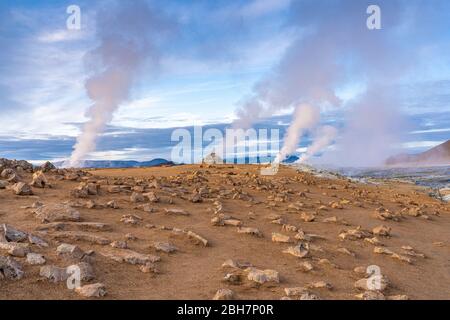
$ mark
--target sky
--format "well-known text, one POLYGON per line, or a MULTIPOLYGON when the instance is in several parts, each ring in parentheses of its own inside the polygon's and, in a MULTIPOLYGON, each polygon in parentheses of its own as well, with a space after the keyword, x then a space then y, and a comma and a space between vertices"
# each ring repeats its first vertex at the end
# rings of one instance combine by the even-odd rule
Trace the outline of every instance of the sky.
MULTIPOLYGON (((171 142, 170 136, 174 129, 182 127, 209 126, 223 129, 231 124, 237 117, 236 111, 255 90, 255 86, 274 72, 292 47, 302 42, 316 16, 325 16, 330 21, 345 21, 346 11, 342 1, 316 0, 309 11, 301 11, 309 7, 300 0, 196 1, 169 0, 157 1, 148 0, 148 4, 165 23, 156 40, 158 65, 143 65, 127 99, 121 103, 112 120, 98 138, 96 151, 89 154, 90 159, 146 160, 157 157, 170 157, 171 142)), ((0 143, 0 157, 23 159, 34 161, 65 159, 69 156, 87 118, 86 112, 92 103, 85 90, 85 82, 90 72, 85 57, 99 42, 97 31, 98 14, 122 6, 125 1, 115 1, 1 0, 0 5, 0 143), (66 8, 73 3, 81 8, 81 30, 68 30, 66 8)), ((419 152, 450 139, 450 2, 442 0, 420 1, 395 1, 399 6, 390 6, 387 1, 371 1, 381 7, 383 26, 381 32, 391 32, 397 49, 415 53, 417 60, 394 80, 384 83, 386 90, 397 92, 396 108, 402 118, 402 139, 397 142, 405 153, 419 152), (392 10, 401 21, 390 29, 389 18, 392 10)), ((338 106, 333 105, 321 106, 322 123, 333 123, 341 129, 347 126, 349 109, 354 108, 352 102, 364 89, 367 82, 363 74, 348 72, 333 83, 333 91, 343 103, 338 106)), ((282 137, 290 122, 292 109, 288 106, 270 114, 263 122, 260 118, 254 122, 271 128, 280 128, 282 137)), ((390 69, 406 62, 399 61, 391 66, 377 65, 377 58, 383 59, 383 49, 373 52, 374 65, 380 74, 389 73, 390 69)), ((298 147, 301 152, 312 140, 307 134, 298 147)), ((361 11, 361 24, 365 24, 368 13, 361 11)), ((346 56, 348 69, 357 63, 346 56)), ((408 60, 409 54, 394 56, 408 60)))

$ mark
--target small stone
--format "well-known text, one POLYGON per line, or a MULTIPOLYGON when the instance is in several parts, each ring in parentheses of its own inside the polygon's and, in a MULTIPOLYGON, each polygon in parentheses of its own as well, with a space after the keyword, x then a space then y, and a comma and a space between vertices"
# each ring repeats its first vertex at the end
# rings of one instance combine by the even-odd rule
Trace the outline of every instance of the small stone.
POLYGON ((102 297, 106 295, 107 293, 105 285, 101 283, 97 283, 93 284, 85 285, 74 290, 80 295, 84 297, 90 298, 93 297, 102 297))
POLYGON ((85 254, 83 250, 81 250, 78 246, 70 244, 63 243, 57 247, 56 251, 58 255, 75 259, 79 260, 82 259, 85 254))
POLYGON ((62 268, 51 265, 47 265, 40 268, 40 276, 44 277, 48 279, 52 282, 58 282, 68 280, 66 279, 70 276, 67 272, 66 268, 62 268))
POLYGON ((238 233, 245 234, 253 235, 258 237, 262 237, 262 233, 256 228, 248 227, 238 227, 237 230, 238 233))
POLYGON ((48 243, 44 240, 41 238, 31 234, 28 235, 28 240, 30 244, 35 244, 40 247, 48 247, 48 243))
POLYGON ((1 225, 0 226, 0 234, 3 234, 7 241, 12 242, 21 242, 27 239, 28 235, 27 233, 20 230, 18 230, 7 224, 3 224, 1 225))
POLYGON ((154 263, 150 262, 148 262, 143 265, 140 266, 140 271, 144 273, 159 273, 159 271, 157 267, 154 263))
POLYGON ((126 224, 130 224, 135 225, 140 223, 143 219, 139 216, 130 214, 131 215, 123 215, 120 221, 126 224))
POLYGON ((383 254, 392 255, 393 253, 392 251, 386 248, 380 247, 375 247, 373 250, 374 253, 379 254, 383 254))
POLYGON ((357 266, 359 267, 356 267, 352 270, 356 273, 361 274, 366 274, 367 272, 367 268, 362 266, 357 266))
POLYGON ((319 296, 316 295, 309 292, 306 292, 302 294, 299 298, 299 300, 320 300, 319 296))
POLYGON ((381 276, 377 277, 373 276, 372 277, 366 278, 361 279, 355 282, 354 287, 357 289, 365 291, 377 291, 382 292, 387 288, 389 284, 389 280, 384 276, 379 275, 381 276))
POLYGON ((289 236, 278 233, 272 233, 272 241, 274 242, 287 243, 291 242, 291 240, 289 236))
POLYGON ((171 215, 176 215, 187 216, 191 215, 189 213, 182 209, 169 209, 165 208, 164 210, 166 214, 171 215))
POLYGON ((383 246, 383 242, 382 244, 377 237, 374 237, 370 238, 365 238, 364 241, 369 243, 373 245, 379 246, 383 246))
POLYGON ((406 295, 393 295, 389 296, 386 296, 387 300, 409 300, 409 297, 406 295))
POLYGON ((291 288, 286 288, 284 289, 285 293, 288 297, 295 296, 300 296, 306 292, 307 292, 307 289, 304 287, 293 287, 291 288))
POLYGON ((287 249, 283 250, 283 253, 290 254, 294 256, 299 258, 303 258, 307 256, 309 253, 309 244, 305 242, 302 242, 298 244, 299 245, 288 247, 287 249))
POLYGON ((5 250, 7 250, 8 254, 12 256, 19 257, 24 257, 31 251, 28 245, 28 244, 19 243, 15 242, 0 242, 0 249, 5 250))
POLYGON ((344 254, 354 257, 357 255, 353 252, 347 249, 348 248, 340 247, 342 248, 338 248, 337 251, 344 254))
POLYGON ((142 195, 149 200, 149 201, 154 203, 159 202, 159 198, 156 196, 154 192, 149 192, 142 195))
POLYGON ((0 275, 9 280, 19 280, 24 276, 24 272, 21 264, 11 257, 7 257, 3 256, 0 255, 0 275))
POLYGON ((254 268, 248 268, 248 280, 256 282, 262 284, 268 282, 272 282, 279 283, 279 275, 277 271, 268 269, 266 270, 261 270, 254 268))
POLYGON ((110 246, 114 248, 125 249, 129 248, 128 247, 127 242, 125 241, 114 241, 112 242, 111 242, 110 246))
POLYGON ((303 212, 300 213, 300 217, 303 221, 307 222, 311 222, 315 220, 315 215, 311 213, 303 212))
POLYGON ((33 265, 42 265, 46 263, 46 261, 43 255, 42 254, 34 253, 28 253, 26 257, 26 260, 28 264, 33 265))
POLYGON ((241 275, 242 274, 236 273, 229 273, 227 274, 226 274, 223 280, 224 281, 234 285, 236 285, 240 284, 242 280, 241 275))
POLYGON ((178 250, 178 248, 174 246, 169 243, 165 242, 155 242, 153 245, 154 248, 158 251, 162 251, 166 253, 170 253, 174 252, 178 250))
POLYGON ((310 262, 306 261, 305 261, 300 264, 300 266, 301 270, 305 272, 308 272, 314 269, 313 265, 310 262))
POLYGON ((232 290, 228 289, 219 289, 216 293, 213 298, 213 300, 229 300, 233 299, 234 294, 232 290))
POLYGON ((308 285, 308 288, 311 288, 322 289, 322 288, 330 290, 333 288, 332 285, 324 281, 318 281, 313 283, 312 283, 308 285))
POLYGON ((140 202, 144 202, 145 200, 144 196, 141 193, 135 192, 134 191, 130 197, 130 201, 135 203, 140 202))
POLYGON ((385 296, 380 292, 378 291, 366 291, 363 293, 355 295, 356 298, 363 300, 386 300, 385 296))
POLYGON ((387 237, 389 237, 390 236, 391 228, 387 227, 388 226, 380 225, 382 226, 375 227, 372 231, 374 235, 382 236, 387 237))
POLYGON ((191 231, 188 231, 187 233, 188 237, 192 239, 198 243, 204 244, 203 245, 204 247, 208 246, 208 240, 207 240, 201 236, 191 231))

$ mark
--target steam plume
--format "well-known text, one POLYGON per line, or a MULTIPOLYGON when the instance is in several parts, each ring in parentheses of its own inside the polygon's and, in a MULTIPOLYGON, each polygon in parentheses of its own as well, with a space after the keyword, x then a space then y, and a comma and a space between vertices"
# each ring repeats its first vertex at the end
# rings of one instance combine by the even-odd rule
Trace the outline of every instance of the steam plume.
MULTIPOLYGON (((396 27, 402 23, 401 1, 381 1, 383 30, 369 30, 366 25, 366 9, 372 2, 363 0, 346 0, 318 1, 306 0, 293 2, 291 10, 292 16, 291 25, 297 32, 297 36, 273 71, 255 85, 250 96, 242 102, 236 113, 238 118, 234 123, 234 127, 249 127, 259 119, 271 116, 280 110, 286 109, 301 103, 309 103, 316 108, 341 106, 343 102, 336 93, 338 88, 347 84, 349 80, 361 83, 367 82, 366 85, 370 90, 382 83, 389 84, 398 79, 405 69, 405 51, 395 43, 396 27)), ((304 157, 309 157, 330 140, 330 137, 318 137, 319 141, 312 144, 310 153, 304 157)), ((297 126, 297 113, 289 130, 289 137, 302 134, 302 130, 297 126)), ((292 141, 299 141, 300 135, 294 139, 289 139, 280 156, 285 156, 287 151, 293 151, 292 141)), ((362 154, 364 149, 369 146, 357 151, 362 154)), ((372 130, 373 135, 380 134, 372 130)), ((373 89, 368 91, 377 94, 373 89)), ((361 139, 357 135, 353 139, 361 139)))
POLYGON ((282 148, 274 161, 275 163, 279 163, 285 159, 287 155, 295 151, 298 144, 303 133, 307 130, 312 128, 316 125, 319 120, 320 115, 318 109, 311 106, 307 104, 302 104, 297 107, 294 112, 293 121, 288 129, 284 140, 284 144, 282 148))
POLYGON ((101 44, 86 55, 86 67, 93 71, 86 81, 85 86, 88 96, 93 102, 86 115, 89 119, 77 141, 70 159, 66 162, 66 166, 75 167, 81 166, 86 155, 95 150, 98 136, 112 119, 114 113, 120 105, 129 98, 131 88, 139 73, 140 69, 147 61, 155 65, 158 59, 156 47, 159 32, 166 26, 166 22, 161 19, 159 14, 154 12, 142 1, 119 1, 115 7, 109 4, 105 11, 100 11, 97 17, 97 37, 101 44))
POLYGON ((313 143, 308 147, 306 152, 302 155, 298 161, 301 163, 306 161, 313 156, 325 148, 330 145, 335 138, 337 134, 337 130, 335 127, 326 125, 318 128, 315 133, 313 143))

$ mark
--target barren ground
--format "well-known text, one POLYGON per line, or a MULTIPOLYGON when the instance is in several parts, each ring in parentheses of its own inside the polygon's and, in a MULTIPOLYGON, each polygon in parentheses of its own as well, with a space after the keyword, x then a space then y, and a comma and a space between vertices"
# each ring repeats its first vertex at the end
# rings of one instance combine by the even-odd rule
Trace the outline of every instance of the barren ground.
MULTIPOLYGON (((244 165, 204 167, 188 165, 172 167, 92 170, 90 176, 73 181, 63 179, 55 173, 45 173, 53 188, 33 188, 34 196, 19 196, 7 189, 0 189, 0 222, 41 237, 49 243, 48 248, 31 245, 31 251, 45 255, 47 265, 67 267, 70 263, 55 253, 59 243, 77 244, 84 251, 93 250, 92 265, 95 271, 95 279, 89 283, 102 282, 106 287, 107 295, 100 299, 211 299, 219 288, 232 289, 235 299, 279 299, 287 295, 283 288, 302 287, 321 281, 329 283, 333 288, 311 288, 307 290, 323 299, 353 299, 362 292, 354 287, 355 282, 365 276, 354 271, 356 267, 378 266, 389 281, 385 296, 407 295, 411 299, 450 299, 450 206, 429 197, 424 189, 412 185, 387 182, 381 185, 362 185, 342 179, 332 180, 318 178, 283 166, 276 176, 259 176, 259 166, 244 165), (109 225, 108 230, 83 230, 113 241, 126 241, 130 250, 162 257, 155 265, 160 271, 145 273, 136 265, 115 261, 100 253, 112 247, 82 240, 74 241, 57 235, 61 230, 39 228, 46 225, 37 219, 30 207, 37 200, 45 205, 78 202, 82 222, 101 222, 109 225), (248 280, 246 270, 223 268, 222 264, 228 259, 251 263, 256 269, 270 269, 278 271, 280 283, 268 282, 261 284, 248 280), (359 226, 370 232, 381 225, 391 228, 389 237, 377 235, 381 245, 374 245, 363 239, 340 239, 341 232, 359 226), (323 237, 300 241, 309 243, 309 254, 303 259, 281 252, 301 240, 295 238, 298 231, 323 237), (80 199, 69 194, 84 179, 100 184, 99 194, 80 199), (241 221, 243 227, 258 228, 263 237, 236 232, 238 227, 230 225, 216 226, 210 221, 215 217, 226 220, 228 216, 241 221), (133 203, 130 198, 132 188, 143 193, 151 191, 159 198, 159 202, 133 203), (173 227, 192 231, 208 240, 207 247, 195 242, 184 233, 174 232, 173 227), (157 251, 152 245, 155 241, 167 242, 179 249, 171 254, 157 251), (382 247, 409 259, 410 263, 393 258, 390 254, 375 254, 374 247, 382 247), (376 218, 376 208, 386 208, 398 221, 376 218), (225 275, 233 272, 241 276, 241 283, 232 284, 223 280, 225 275), (290 237, 290 243, 272 242, 272 233, 279 233, 290 237), (123 215, 137 215, 143 219, 135 224, 124 223, 121 219, 123 215), (164 209, 182 209, 190 215, 167 214, 164 209), (147 203, 155 210, 151 214, 135 207, 147 203), (190 199, 195 193, 195 189, 200 190, 201 202, 193 203, 190 199), (119 193, 108 192, 108 188, 114 184, 124 186, 119 193), (101 206, 114 199, 120 208, 116 209, 101 206), (83 205, 89 200, 94 200, 98 207, 89 209, 83 205), (301 265, 306 261, 314 267, 306 272, 301 265), (336 222, 322 222, 329 217, 337 217, 336 222), (125 234, 132 234, 136 240, 126 240, 125 234), (415 216, 407 213, 410 209, 419 213, 415 216), (309 216, 315 220, 306 223, 305 218, 309 216), (413 250, 404 250, 401 246, 410 246, 413 250), (346 248, 349 252, 345 253, 338 248, 346 248), (424 258, 414 254, 425 254, 424 258)), ((19 280, 0 279, 0 299, 81 299, 77 292, 67 289, 65 281, 53 283, 39 275, 41 266, 28 264, 23 257, 13 257, 23 265, 24 277, 19 280)), ((67 225, 64 230, 80 231, 81 227, 75 223, 67 225)), ((31 174, 24 174, 24 181, 31 181, 31 174)), ((0 249, 0 255, 7 255, 5 250, 0 249)))

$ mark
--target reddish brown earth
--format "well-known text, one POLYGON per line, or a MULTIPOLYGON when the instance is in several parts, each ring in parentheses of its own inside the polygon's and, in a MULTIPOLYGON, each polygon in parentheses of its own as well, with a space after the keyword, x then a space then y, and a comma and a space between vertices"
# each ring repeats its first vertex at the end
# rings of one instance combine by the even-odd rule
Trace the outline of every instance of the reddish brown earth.
MULTIPOLYGON (((108 294, 100 299, 211 299, 219 288, 232 289, 235 299, 279 299, 286 296, 284 288, 301 287, 320 281, 330 284, 332 288, 310 288, 309 292, 323 299, 354 299, 363 292, 354 287, 355 282, 365 276, 354 272, 355 267, 380 266, 382 274, 389 278, 389 285, 383 293, 385 297, 405 295, 410 299, 450 299, 450 206, 430 197, 424 189, 412 185, 386 182, 380 185, 363 185, 343 179, 332 180, 320 178, 284 166, 276 176, 259 176, 259 166, 244 165, 204 167, 192 165, 158 168, 92 170, 89 176, 79 177, 74 181, 64 179, 63 171, 45 172, 52 188, 33 188, 34 196, 18 196, 8 189, 0 189, 0 222, 41 237, 49 243, 48 249, 30 245, 31 251, 45 255, 47 265, 66 267, 71 263, 55 253, 59 243, 77 244, 84 251, 93 250, 91 261, 96 277, 90 283, 103 282, 108 294), (94 200, 100 206, 114 199, 120 209, 76 207, 83 222, 101 222, 110 225, 108 230, 84 231, 111 240, 125 240, 125 234, 132 234, 137 240, 127 240, 128 247, 135 252, 160 256, 162 261, 154 263, 160 272, 143 273, 138 266, 115 261, 99 253, 112 247, 79 240, 57 238, 57 230, 38 231, 49 224, 39 222, 30 206, 37 200, 45 205, 65 203, 84 205, 89 200, 94 200), (359 226, 368 231, 381 225, 391 228, 390 237, 376 236, 385 248, 410 259, 410 263, 393 258, 389 255, 373 253, 376 246, 362 239, 342 240, 338 235, 344 231, 359 226), (268 282, 261 285, 247 279, 247 270, 221 268, 227 259, 250 263, 257 269, 270 269, 278 271, 280 283, 268 282), (307 234, 315 234, 324 237, 301 241, 309 244, 309 255, 303 259, 281 252, 299 241, 295 237, 298 231, 286 230, 282 224, 293 226, 307 234), (154 204, 146 200, 155 211, 150 213, 134 208, 139 205, 130 201, 131 190, 153 191, 160 200, 154 204), (238 233, 236 226, 215 226, 210 221, 221 214, 240 220, 243 226, 257 228, 263 237, 238 233), (90 181, 100 186, 99 194, 80 199, 72 197, 71 191, 80 185, 80 181, 90 181), (183 233, 172 231, 173 227, 193 231, 209 241, 207 247, 195 242, 183 233), (179 249, 173 253, 157 252, 151 245, 156 241, 168 242, 179 249), (133 226, 120 221, 123 215, 136 214, 143 219, 133 226), (239 274, 242 280, 238 285, 222 281, 227 273, 239 274), (382 207, 389 210, 386 216, 395 217, 396 221, 390 219, 383 221, 376 217, 376 209, 382 207), (272 233, 279 233, 290 237, 291 243, 272 242, 272 233), (164 209, 182 209, 190 215, 167 214, 164 209), (401 246, 411 246, 416 254, 424 254, 425 258, 410 255, 401 246), (113 185, 123 185, 121 193, 109 193, 108 188, 113 185), (193 203, 191 199, 202 187, 201 202, 193 203), (314 267, 309 271, 303 270, 301 264, 306 261, 314 267), (348 249, 354 256, 338 251, 339 247, 348 249), (336 217, 338 222, 322 222, 329 217, 336 217), (219 208, 219 201, 223 209, 218 213, 213 212, 219 208), (274 224, 277 217, 269 215, 279 215, 282 219, 274 224), (314 221, 306 222, 304 217, 310 217, 314 221)), ((23 267, 25 274, 21 280, 0 279, 0 299, 81 299, 77 293, 68 289, 64 281, 55 284, 39 275, 41 266, 27 264, 24 258, 14 257, 23 267)), ((31 173, 22 173, 22 180, 31 182, 31 173)), ((66 230, 79 231, 81 227, 73 223, 66 230)), ((7 256, 7 251, 0 249, 0 255, 7 256)))

